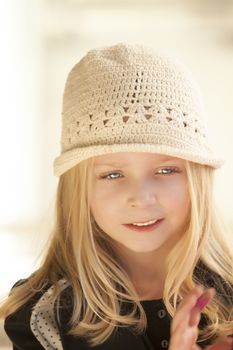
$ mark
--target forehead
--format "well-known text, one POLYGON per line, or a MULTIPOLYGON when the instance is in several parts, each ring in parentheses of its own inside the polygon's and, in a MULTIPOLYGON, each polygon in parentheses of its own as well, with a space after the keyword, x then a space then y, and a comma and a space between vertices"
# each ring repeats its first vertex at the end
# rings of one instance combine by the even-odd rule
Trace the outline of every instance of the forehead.
POLYGON ((142 162, 157 163, 173 161, 180 162, 185 162, 182 159, 166 155, 160 154, 141 152, 117 152, 119 153, 107 154, 103 155, 94 157, 94 164, 97 165, 115 165, 122 166, 141 161, 142 162))

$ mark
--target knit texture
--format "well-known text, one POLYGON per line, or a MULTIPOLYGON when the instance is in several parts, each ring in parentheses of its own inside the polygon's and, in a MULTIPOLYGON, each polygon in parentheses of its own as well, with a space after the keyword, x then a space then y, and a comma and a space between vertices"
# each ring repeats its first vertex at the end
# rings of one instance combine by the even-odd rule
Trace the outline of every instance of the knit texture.
POLYGON ((222 164, 222 160, 214 153, 209 143, 203 118, 203 106, 198 85, 184 66, 173 58, 166 55, 156 54, 152 49, 146 48, 141 45, 131 45, 123 43, 117 45, 90 50, 73 68, 69 74, 66 82, 63 100, 61 147, 61 154, 54 160, 54 174, 59 176, 83 160, 91 157, 108 153, 121 152, 149 152, 165 154, 218 168, 222 164))

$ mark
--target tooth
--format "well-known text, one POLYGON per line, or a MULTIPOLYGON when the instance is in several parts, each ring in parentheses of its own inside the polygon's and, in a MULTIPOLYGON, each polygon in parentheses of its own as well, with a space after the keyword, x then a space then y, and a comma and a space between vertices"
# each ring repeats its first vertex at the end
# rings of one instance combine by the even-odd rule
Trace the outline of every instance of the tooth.
POLYGON ((133 225, 140 226, 146 226, 154 223, 158 220, 153 220, 151 221, 150 221, 146 223, 133 223, 133 225))

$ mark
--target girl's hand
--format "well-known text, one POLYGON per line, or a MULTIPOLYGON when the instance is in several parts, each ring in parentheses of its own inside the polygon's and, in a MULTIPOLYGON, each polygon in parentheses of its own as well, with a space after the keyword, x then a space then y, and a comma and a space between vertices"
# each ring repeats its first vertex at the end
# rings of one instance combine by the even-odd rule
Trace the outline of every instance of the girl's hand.
MULTIPOLYGON (((202 350, 196 343, 198 335, 198 326, 201 316, 201 312, 205 307, 212 299, 215 294, 214 288, 210 288, 205 290, 202 286, 196 286, 181 302, 178 307, 174 317, 172 321, 171 328, 171 335, 170 342, 168 350, 202 350)), ((233 350, 232 338, 223 337, 225 338, 220 338, 213 344, 205 348, 205 350, 233 350)))

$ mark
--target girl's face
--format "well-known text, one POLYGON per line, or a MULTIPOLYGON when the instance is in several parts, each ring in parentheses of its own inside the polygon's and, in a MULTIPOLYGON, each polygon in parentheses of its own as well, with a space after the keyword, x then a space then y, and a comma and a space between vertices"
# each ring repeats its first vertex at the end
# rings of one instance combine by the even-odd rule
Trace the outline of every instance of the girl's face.
POLYGON ((181 159, 158 154, 137 152, 129 153, 123 152, 104 155, 95 157, 94 164, 92 182, 92 190, 90 199, 91 211, 99 227, 116 242, 119 247, 123 247, 135 252, 150 252, 158 249, 166 244, 169 246, 177 241, 185 230, 189 215, 190 201, 185 165, 185 161, 181 159), (144 230, 135 226, 127 226, 127 224, 138 223, 144 223, 155 220, 159 220, 154 225, 148 227, 144 230))

